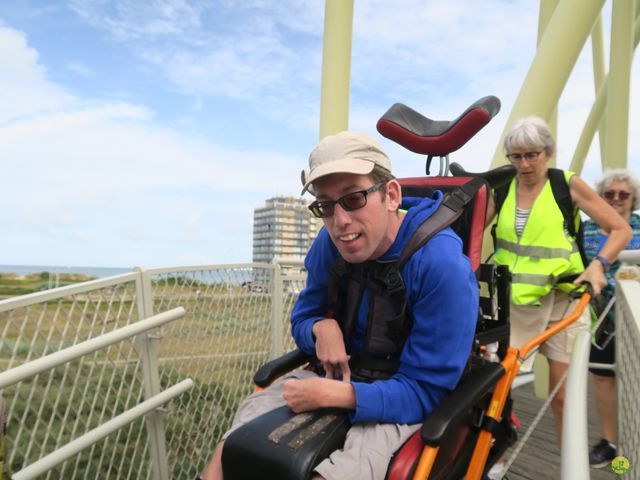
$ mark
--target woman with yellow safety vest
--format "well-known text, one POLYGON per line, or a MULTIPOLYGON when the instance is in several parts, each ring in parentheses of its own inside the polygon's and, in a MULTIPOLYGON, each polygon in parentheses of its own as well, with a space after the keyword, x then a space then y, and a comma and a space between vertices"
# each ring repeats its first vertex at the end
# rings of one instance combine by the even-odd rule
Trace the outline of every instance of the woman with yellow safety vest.
MULTIPOLYGON (((575 238, 570 235, 562 212, 554 196, 549 179, 549 160, 555 156, 555 142, 546 123, 538 117, 526 117, 517 122, 505 137, 504 147, 507 158, 517 168, 517 175, 511 182, 498 214, 496 225, 495 263, 508 266, 512 275, 511 322, 511 345, 519 348, 528 340, 573 310, 572 300, 566 293, 576 286, 562 281, 562 277, 573 275, 575 284, 590 282, 596 296, 607 283, 604 273, 631 239, 631 230, 627 222, 576 174, 568 171, 562 172, 568 185, 576 223, 580 222, 578 208, 586 213, 609 235, 597 257, 589 265, 584 266, 575 238)), ((553 389, 567 369, 574 338, 579 330, 589 326, 589 310, 571 326, 548 340, 539 349, 549 362, 549 392, 553 389)), ((559 444, 561 437, 564 387, 561 387, 552 404, 559 444)), ((497 213, 494 201, 489 204, 489 219, 497 213)), ((530 370, 533 357, 522 367, 530 370)))

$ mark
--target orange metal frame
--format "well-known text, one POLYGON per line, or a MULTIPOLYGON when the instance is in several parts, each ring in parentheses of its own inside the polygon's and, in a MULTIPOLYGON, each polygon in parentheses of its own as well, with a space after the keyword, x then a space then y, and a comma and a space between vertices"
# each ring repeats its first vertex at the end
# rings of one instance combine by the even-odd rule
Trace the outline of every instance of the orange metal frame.
MULTIPOLYGON (((509 347, 506 356, 501 363, 505 370, 504 376, 498 381, 490 402, 486 415, 496 420, 500 421, 511 386, 521 365, 532 350, 563 329, 578 319, 588 305, 592 295, 588 293, 583 293, 578 304, 574 311, 565 317, 558 323, 531 339, 519 349, 509 347)), ((467 480, 480 480, 491 448, 492 436, 489 431, 481 430, 465 478, 467 480)), ((427 480, 439 448, 425 446, 421 455, 413 480, 427 480)))

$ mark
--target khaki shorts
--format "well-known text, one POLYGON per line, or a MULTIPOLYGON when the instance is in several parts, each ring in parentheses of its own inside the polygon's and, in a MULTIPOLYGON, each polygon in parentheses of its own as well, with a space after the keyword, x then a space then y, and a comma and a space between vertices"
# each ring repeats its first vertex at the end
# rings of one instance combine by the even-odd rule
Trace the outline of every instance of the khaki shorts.
MULTIPOLYGON (((573 300, 565 293, 561 291, 554 291, 540 299, 541 306, 524 306, 511 303, 510 318, 510 326, 511 330, 510 345, 518 348, 522 347, 526 342, 543 331, 547 328, 556 324, 575 309, 578 304, 578 300, 573 300)), ((590 321, 590 309, 586 308, 582 315, 571 325, 550 338, 540 346, 539 352, 549 359, 563 363, 569 363, 574 342, 578 332, 589 327, 590 321)), ((534 355, 530 354, 529 358, 525 361, 520 370, 525 372, 532 370, 534 355)))
MULTIPOLYGON (((414 432, 420 428, 421 424, 406 425, 386 424, 379 424, 372 421, 353 425, 347 433, 343 449, 335 451, 316 467, 315 471, 328 480, 383 480, 386 474, 389 462, 392 456, 409 438, 414 432)), ((284 389, 283 385, 286 380, 294 378, 299 379, 309 378, 317 374, 304 370, 296 370, 280 378, 265 390, 251 395, 242 401, 234 418, 231 429, 222 436, 224 441, 232 431, 262 414, 286 404, 283 395, 284 389)))

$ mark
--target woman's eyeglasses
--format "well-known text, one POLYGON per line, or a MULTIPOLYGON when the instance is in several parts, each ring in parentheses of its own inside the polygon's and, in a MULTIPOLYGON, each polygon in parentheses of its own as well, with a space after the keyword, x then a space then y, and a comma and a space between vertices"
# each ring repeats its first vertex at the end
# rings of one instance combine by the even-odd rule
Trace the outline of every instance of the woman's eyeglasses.
POLYGON ((622 201, 629 199, 631 197, 631 193, 626 191, 607 190, 609 191, 607 191, 603 192, 603 197, 608 200, 613 200, 617 197, 622 201))
POLYGON ((532 152, 520 153, 510 153, 505 156, 513 163, 520 163, 523 159, 528 162, 532 162, 537 160, 542 151, 530 151, 532 152))
POLYGON ((309 209, 315 217, 322 218, 331 217, 334 213, 336 204, 338 204, 346 211, 353 211, 364 207, 367 203, 367 195, 378 190, 386 184, 386 182, 380 182, 365 190, 358 191, 347 194, 334 201, 330 200, 324 201, 315 201, 308 206, 309 209))

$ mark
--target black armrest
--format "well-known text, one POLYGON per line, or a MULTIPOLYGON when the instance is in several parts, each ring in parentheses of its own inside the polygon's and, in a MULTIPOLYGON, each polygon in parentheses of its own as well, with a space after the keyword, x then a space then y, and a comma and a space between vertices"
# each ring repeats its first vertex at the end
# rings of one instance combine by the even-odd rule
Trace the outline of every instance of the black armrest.
POLYGON ((266 363, 260 367, 254 376, 253 380, 256 385, 260 387, 267 387, 276 378, 287 372, 303 365, 311 359, 312 357, 299 349, 297 349, 266 363))
POLYGON ((429 415, 423 424, 421 432, 423 441, 430 446, 438 446, 448 432, 451 427, 455 426, 474 405, 480 399, 490 390, 505 373, 503 366, 499 363, 488 362, 478 370, 472 373, 429 415))

